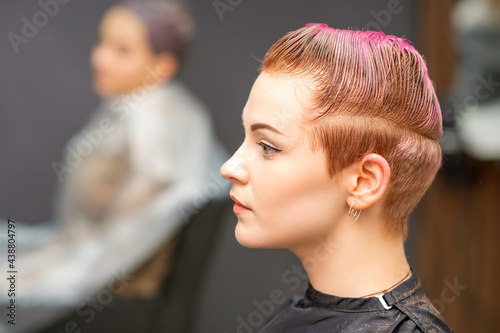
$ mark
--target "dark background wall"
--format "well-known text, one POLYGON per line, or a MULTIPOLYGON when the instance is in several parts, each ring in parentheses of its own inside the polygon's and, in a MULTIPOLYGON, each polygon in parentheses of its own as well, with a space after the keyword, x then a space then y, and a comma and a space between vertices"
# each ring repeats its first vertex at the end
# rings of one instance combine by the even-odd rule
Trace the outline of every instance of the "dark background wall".
MULTIPOLYGON (((59 7, 59 11, 25 44, 19 45, 19 52, 15 53, 7 37, 9 31, 20 35, 24 16, 33 23, 33 15, 42 9, 36 1, 1 1, 0 8, 0 215, 33 224, 51 218, 51 198, 58 180, 50 163, 60 160, 65 143, 83 124, 99 101, 91 90, 89 64, 89 51, 95 39, 97 26, 104 11, 114 1, 106 0, 73 0, 59 7)), ((341 1, 297 0, 278 1, 220 0, 232 8, 219 16, 212 0, 191 2, 197 21, 197 35, 180 76, 212 109, 217 134, 231 153, 237 148, 243 138, 240 116, 252 84, 257 75, 259 63, 255 58, 262 58, 269 46, 288 31, 298 28, 309 22, 323 22, 338 28, 364 28, 368 30, 381 29, 387 33, 405 37, 416 42, 416 0, 380 0, 341 1)), ((287 295, 294 293, 282 279, 282 275, 297 262, 288 251, 249 250, 237 245, 233 236, 235 217, 228 214, 212 264, 213 268, 207 280, 196 326, 198 332, 235 332, 238 325, 238 317, 245 319, 256 309, 252 301, 268 299, 272 289, 280 289, 287 295)))

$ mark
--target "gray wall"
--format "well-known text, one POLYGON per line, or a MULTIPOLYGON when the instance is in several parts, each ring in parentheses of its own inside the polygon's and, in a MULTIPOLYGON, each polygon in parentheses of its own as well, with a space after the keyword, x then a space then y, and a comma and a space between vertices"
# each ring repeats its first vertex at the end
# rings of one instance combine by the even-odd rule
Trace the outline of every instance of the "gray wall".
MULTIPOLYGON (((59 160, 65 143, 73 133, 81 127, 98 101, 90 86, 89 53, 100 17, 112 0, 72 0, 68 4, 60 5, 59 12, 26 43, 19 46, 19 52, 15 53, 7 37, 9 31, 21 35, 22 17, 26 16, 31 21, 40 8, 36 1, 1 1, 0 9, 0 216, 33 223, 50 218, 52 196, 57 180, 50 163, 59 160)), ((415 41, 415 1, 401 0, 398 12, 386 10, 395 1, 383 0, 338 1, 298 0, 276 1, 220 0, 232 4, 233 11, 225 11, 222 21, 214 8, 212 0, 191 2, 198 24, 198 33, 181 75, 185 81, 211 108, 219 137, 230 151, 234 151, 243 138, 240 115, 260 63, 253 57, 262 58, 271 44, 288 31, 302 26, 308 22, 323 22, 338 28, 358 27, 373 30, 379 26, 387 33, 403 36, 415 41), (381 11, 388 15, 379 16, 379 24, 374 16, 381 11)), ((233 234, 235 218, 229 213, 212 263, 213 268, 207 280, 196 326, 198 332, 236 332, 238 316, 246 320, 256 308, 252 301, 268 299, 272 289, 281 289, 287 296, 292 294, 291 285, 282 281, 282 275, 296 263, 295 258, 286 251, 251 250, 243 248, 235 242, 233 234)))

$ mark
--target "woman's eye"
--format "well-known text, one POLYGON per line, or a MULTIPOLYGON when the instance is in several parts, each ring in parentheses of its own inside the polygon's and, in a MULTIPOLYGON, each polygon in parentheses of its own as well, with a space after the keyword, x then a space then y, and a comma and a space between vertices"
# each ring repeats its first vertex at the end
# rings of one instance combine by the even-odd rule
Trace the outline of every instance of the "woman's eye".
POLYGON ((130 49, 128 47, 122 46, 116 46, 116 48, 115 49, 117 53, 121 56, 126 56, 130 53, 130 49))
POLYGON ((260 145, 262 148, 265 155, 273 154, 274 153, 282 151, 269 145, 265 143, 261 142, 259 142, 258 145, 260 145))
POLYGON ((128 48, 124 47, 118 47, 117 50, 120 55, 126 55, 131 51, 128 48))

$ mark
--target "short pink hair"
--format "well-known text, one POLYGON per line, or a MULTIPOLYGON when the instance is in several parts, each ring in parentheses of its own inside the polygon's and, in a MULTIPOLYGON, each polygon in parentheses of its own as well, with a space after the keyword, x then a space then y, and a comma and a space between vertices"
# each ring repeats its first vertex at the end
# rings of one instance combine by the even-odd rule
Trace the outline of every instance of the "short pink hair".
POLYGON ((327 154, 329 171, 332 176, 370 153, 378 153, 387 160, 391 168, 391 176, 384 198, 384 212, 392 230, 403 233, 406 239, 408 217, 432 182, 442 162, 442 154, 438 141, 442 135, 442 117, 434 86, 428 75, 424 59, 406 40, 379 32, 344 30, 331 28, 324 24, 309 24, 302 28, 288 33, 273 45, 266 54, 262 67, 262 72, 300 78, 311 83, 308 90, 312 107, 304 112, 304 122, 308 128, 314 149, 323 149, 327 154))

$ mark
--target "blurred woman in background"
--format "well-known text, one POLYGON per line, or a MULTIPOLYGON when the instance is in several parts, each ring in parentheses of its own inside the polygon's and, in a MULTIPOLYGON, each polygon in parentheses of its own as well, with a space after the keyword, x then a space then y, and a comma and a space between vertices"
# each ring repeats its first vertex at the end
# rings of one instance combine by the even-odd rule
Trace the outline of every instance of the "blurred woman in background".
MULTIPOLYGON (((117 274, 129 277, 160 250, 161 257, 147 275, 128 279, 122 295, 152 297, 157 293, 169 270, 175 236, 191 214, 209 200, 224 193, 225 183, 217 172, 226 156, 212 129, 210 114, 203 104, 176 79, 184 51, 194 32, 194 21, 181 2, 159 1, 127 1, 110 8, 103 17, 99 30, 99 38, 92 52, 91 61, 94 77, 94 90, 104 100, 84 128, 68 142, 63 163, 52 164, 61 183, 56 200, 56 227, 41 240, 40 227, 19 233, 20 243, 19 254, 22 271, 18 281, 23 290, 16 299, 23 313, 30 313, 30 320, 17 321, 17 331, 30 331, 54 320, 58 315, 58 306, 71 309, 104 286, 117 274)), ((2 301, 8 301, 2 293, 2 301)))

